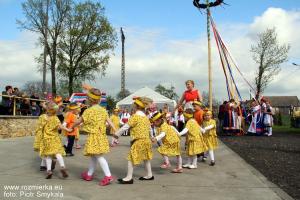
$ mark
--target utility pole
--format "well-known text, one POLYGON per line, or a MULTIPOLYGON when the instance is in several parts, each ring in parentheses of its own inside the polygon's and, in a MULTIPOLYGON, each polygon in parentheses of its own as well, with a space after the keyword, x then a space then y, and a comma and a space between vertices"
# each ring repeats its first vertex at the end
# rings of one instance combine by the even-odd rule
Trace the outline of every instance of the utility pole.
POLYGON ((43 64, 43 82, 42 89, 44 97, 46 97, 46 80, 47 64, 47 43, 48 27, 48 14, 49 4, 49 0, 47 0, 46 5, 46 10, 45 19, 44 30, 45 34, 44 39, 44 47, 43 64))
MULTIPOLYGON (((208 46, 208 73, 209 89, 209 109, 212 110, 212 75, 211 58, 211 52, 210 35, 210 8, 211 7, 207 6, 207 30, 208 46)), ((206 0, 206 4, 209 5, 209 0, 206 0)))
POLYGON ((125 39, 124 33, 122 29, 122 26, 120 31, 121 33, 122 49, 122 59, 121 63, 122 61, 121 68, 121 92, 122 96, 125 95, 125 51, 124 47, 125 39))

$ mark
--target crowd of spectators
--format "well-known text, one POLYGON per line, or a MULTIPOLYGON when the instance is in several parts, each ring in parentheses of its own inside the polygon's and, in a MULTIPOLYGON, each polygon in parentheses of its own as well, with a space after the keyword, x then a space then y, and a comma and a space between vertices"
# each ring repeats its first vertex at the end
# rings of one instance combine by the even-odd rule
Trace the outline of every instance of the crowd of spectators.
POLYGON ((39 95, 35 93, 29 95, 25 93, 20 91, 17 87, 13 87, 9 85, 8 84, 3 92, 2 90, 2 100, 0 106, 0 115, 13 115, 14 107, 15 105, 15 113, 17 115, 32 116, 39 116, 41 112, 42 108, 41 108, 39 99, 40 99, 39 95))

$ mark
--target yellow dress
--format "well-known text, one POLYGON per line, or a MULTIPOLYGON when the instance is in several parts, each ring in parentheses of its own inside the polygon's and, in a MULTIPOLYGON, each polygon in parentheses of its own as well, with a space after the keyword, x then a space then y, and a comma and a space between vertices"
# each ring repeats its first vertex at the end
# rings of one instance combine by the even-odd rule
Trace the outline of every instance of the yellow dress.
POLYGON ((127 158, 130 161, 135 165, 140 164, 142 161, 147 160, 151 160, 153 156, 152 149, 152 144, 150 138, 150 131, 151 125, 149 120, 147 116, 143 116, 136 114, 135 114, 130 117, 128 124, 130 127, 130 135, 132 139, 130 151, 127 158))
POLYGON ((186 128, 188 129, 187 142, 187 147, 186 152, 188 156, 191 156, 199 154, 208 150, 208 149, 205 143, 204 142, 202 134, 200 131, 200 127, 196 120, 194 119, 190 119, 186 124, 186 128))
POLYGON ((40 149, 40 144, 42 139, 42 135, 43 129, 47 121, 47 115, 45 114, 43 114, 39 116, 38 121, 36 125, 35 134, 34 143, 33 145, 34 151, 39 151, 40 149))
POLYGON ((176 130, 175 130, 169 125, 165 122, 156 130, 158 136, 161 132, 164 132, 166 134, 164 138, 160 141, 162 141, 162 145, 159 147, 158 148, 158 152, 163 155, 172 156, 176 156, 181 154, 180 151, 180 139, 177 134, 176 130))
POLYGON ((205 120, 202 125, 203 125, 203 129, 204 128, 208 126, 213 125, 214 127, 214 128, 210 130, 204 134, 203 133, 203 138, 205 143, 207 146, 209 150, 213 150, 217 148, 218 144, 216 130, 216 123, 214 119, 211 119, 208 121, 205 120))
MULTIPOLYGON (((111 114, 110 120, 111 120, 113 124, 117 131, 120 127, 120 120, 119 116, 113 114, 112 116, 111 114)), ((114 133, 114 131, 111 127, 110 132, 110 134, 114 133)))
POLYGON ((47 121, 45 124, 42 134, 42 138, 40 148, 40 155, 41 157, 50 156, 54 156, 57 154, 65 155, 65 151, 62 145, 61 139, 60 139, 58 131, 58 128, 60 124, 60 121, 57 116, 47 116, 47 121))
POLYGON ((82 131, 86 132, 88 134, 85 145, 84 150, 84 155, 86 156, 90 156, 102 154, 110 152, 109 151, 109 144, 108 139, 106 135, 106 121, 108 118, 108 114, 106 110, 100 106, 99 105, 95 105, 85 110, 82 116, 83 120, 83 124, 82 131))

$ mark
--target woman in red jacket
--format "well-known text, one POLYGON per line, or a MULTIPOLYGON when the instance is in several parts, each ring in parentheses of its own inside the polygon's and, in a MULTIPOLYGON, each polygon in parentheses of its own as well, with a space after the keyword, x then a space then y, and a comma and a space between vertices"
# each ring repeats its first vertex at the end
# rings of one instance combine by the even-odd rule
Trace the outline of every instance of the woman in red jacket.
POLYGON ((184 105, 184 110, 188 108, 193 108, 192 102, 193 103, 194 99, 195 100, 202 102, 202 97, 199 91, 200 90, 195 89, 194 86, 194 81, 192 80, 188 80, 185 82, 187 90, 184 92, 176 107, 176 110, 179 106, 184 105))

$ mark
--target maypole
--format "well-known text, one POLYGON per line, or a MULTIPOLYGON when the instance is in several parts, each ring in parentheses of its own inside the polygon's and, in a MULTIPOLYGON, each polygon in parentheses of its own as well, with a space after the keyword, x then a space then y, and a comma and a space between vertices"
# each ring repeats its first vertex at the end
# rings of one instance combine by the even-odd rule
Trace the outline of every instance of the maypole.
POLYGON ((198 8, 199 10, 202 9, 206 9, 207 19, 207 30, 208 48, 208 72, 209 90, 209 109, 212 110, 212 76, 211 57, 211 52, 210 35, 210 7, 213 7, 221 5, 223 2, 223 0, 217 0, 214 2, 209 2, 209 0, 206 0, 206 3, 201 5, 200 0, 194 0, 193 2, 194 6, 198 8))
MULTIPOLYGON (((208 73, 209 89, 209 109, 212 110, 212 75, 211 58, 211 52, 210 35, 210 8, 211 7, 207 6, 207 31, 208 47, 208 73)), ((206 4, 208 5, 209 4, 209 0, 206 0, 206 4)))

